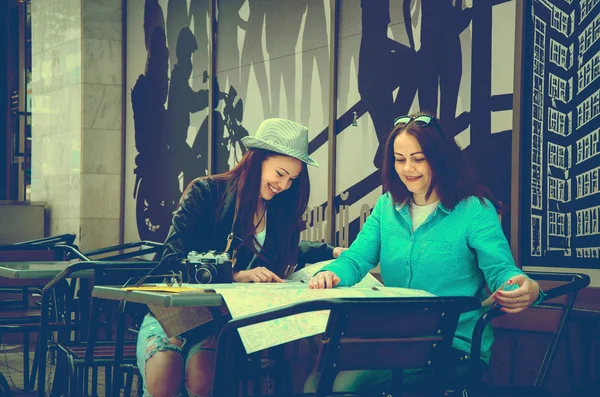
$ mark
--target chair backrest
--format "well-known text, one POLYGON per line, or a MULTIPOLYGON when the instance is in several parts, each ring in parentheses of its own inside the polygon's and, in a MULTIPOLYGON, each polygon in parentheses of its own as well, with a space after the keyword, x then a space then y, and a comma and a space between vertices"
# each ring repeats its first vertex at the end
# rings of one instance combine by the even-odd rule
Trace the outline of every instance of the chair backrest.
POLYGON ((139 241, 101 248, 84 252, 84 255, 91 260, 115 261, 120 260, 125 260, 142 259, 146 256, 152 255, 152 260, 157 260, 163 249, 164 244, 150 241, 139 241))
POLYGON ((82 254, 78 251, 77 247, 72 245, 58 244, 12 244, 10 245, 0 245, 0 262, 15 262, 38 261, 62 261, 76 258, 85 259, 82 254))
POLYGON ((318 371, 325 371, 329 366, 341 370, 408 368, 419 368, 434 364, 438 353, 449 347, 453 338, 460 313, 478 308, 481 303, 475 298, 455 297, 451 298, 399 298, 375 300, 351 299, 336 302, 329 318, 328 326, 322 341, 322 346, 318 360, 318 371))
POLYGON ((55 245, 60 244, 69 245, 73 245, 76 238, 75 234, 69 233, 71 234, 64 234, 26 241, 14 243, 13 245, 55 245))
POLYGON ((322 344, 317 361, 317 369, 321 374, 316 392, 318 396, 324 396, 331 392, 336 375, 342 370, 399 369, 434 367, 450 346, 455 333, 460 313, 480 308, 480 300, 470 297, 450 297, 446 298, 400 298, 380 300, 350 299, 337 301, 331 312, 327 329, 322 340, 322 344))
MULTIPOLYGON (((129 286, 133 285, 155 267, 159 263, 152 261, 137 261, 120 262, 124 265, 116 267, 103 267, 99 268, 94 271, 93 286, 107 285, 112 286, 129 286)), ((144 315, 149 311, 146 305, 133 303, 122 303, 115 301, 100 300, 99 305, 92 305, 92 310, 98 311, 101 306, 107 316, 114 315, 118 312, 120 306, 126 306, 127 313, 130 314, 135 325, 140 325, 144 315)), ((148 281, 157 282, 162 282, 163 278, 157 278, 155 279, 150 277, 148 281)), ((92 313, 91 321, 98 321, 94 317, 98 313, 92 313)), ((97 326, 97 324, 91 322, 90 326, 97 326)), ((99 299, 92 298, 96 301, 99 299)))
MULTIPOLYGON (((112 267, 101 267, 94 270, 93 285, 107 285, 116 286, 133 285, 138 280, 144 276, 159 263, 158 262, 152 261, 129 261, 121 263, 124 265, 112 267)), ((162 277, 161 280, 153 279, 149 281, 158 282, 162 281, 162 277)))
POLYGON ((63 252, 56 250, 51 246, 37 245, 21 245, 19 246, 13 245, 7 246, 0 246, 0 262, 14 262, 37 261, 58 261, 63 259, 62 256, 63 252))
POLYGON ((395 369, 424 367, 435 364, 438 354, 443 354, 444 349, 450 346, 461 313, 479 308, 481 302, 475 297, 428 297, 426 298, 390 298, 380 299, 358 298, 344 298, 304 302, 273 310, 231 320, 223 328, 218 340, 214 391, 215 395, 227 395, 226 388, 236 382, 221 382, 220 378, 227 379, 220 371, 228 371, 225 367, 228 347, 233 331, 245 326, 297 314, 322 310, 330 310, 328 324, 324 334, 317 362, 317 370, 321 373, 316 395, 324 395, 332 390, 333 381, 340 370, 361 369, 395 369))

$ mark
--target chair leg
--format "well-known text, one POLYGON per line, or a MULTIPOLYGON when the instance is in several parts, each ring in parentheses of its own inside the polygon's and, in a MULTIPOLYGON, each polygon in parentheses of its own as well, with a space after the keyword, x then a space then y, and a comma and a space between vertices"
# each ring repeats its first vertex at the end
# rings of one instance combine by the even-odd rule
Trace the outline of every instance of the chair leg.
POLYGON ((92 396, 97 396, 98 390, 97 391, 98 379, 98 372, 99 368, 97 367, 93 367, 92 370, 92 396))
POLYGON ((275 350, 276 354, 275 355, 276 364, 273 372, 273 377, 272 382, 274 382, 274 390, 276 395, 287 395, 291 394, 291 388, 289 384, 291 372, 291 367, 289 363, 285 360, 285 352, 282 345, 280 349, 275 350))
POLYGON ((38 354, 37 343, 34 352, 33 362, 30 375, 29 385, 33 388, 35 384, 38 370, 38 364, 39 356, 38 354))
POLYGON ((69 384, 69 391, 68 396, 73 397, 77 396, 79 393, 79 377, 80 379, 79 372, 79 368, 74 364, 72 364, 73 367, 70 375, 69 384))
POLYGON ((125 384, 124 391, 124 396, 126 397, 131 396, 133 381, 134 375, 132 372, 128 371, 126 374, 125 384))
POLYGON ((78 396, 78 368, 74 362, 73 358, 69 355, 68 362, 69 369, 68 374, 69 374, 68 385, 68 391, 67 396, 78 396))
POLYGON ((250 380, 252 383, 253 395, 260 396, 262 389, 261 365, 262 357, 262 351, 253 355, 250 363, 251 367, 251 371, 254 375, 250 380))
POLYGON ((335 379, 339 371, 332 369, 326 369, 322 372, 317 385, 316 390, 315 397, 324 397, 328 396, 328 394, 332 392, 335 379))
POLYGON ((0 395, 2 396, 11 397, 12 393, 9 385, 6 379, 2 373, 0 371, 0 395))
POLYGON ((56 364, 54 375, 54 378, 52 382, 51 397, 58 397, 68 395, 69 385, 69 380, 71 376, 70 372, 67 357, 58 354, 57 353, 56 364))
POLYGON ((78 396, 86 396, 88 395, 87 391, 88 387, 87 371, 83 363, 79 368, 77 372, 78 372, 78 384, 77 389, 79 393, 78 396))
POLYGON ((143 380, 141 374, 138 373, 137 376, 137 397, 143 397, 143 380))
POLYGON ((126 303, 122 301, 118 305, 115 339, 115 351, 112 368, 113 366, 112 388, 107 390, 107 395, 119 396, 123 378, 121 370, 122 368, 122 355, 125 337, 126 319, 126 315, 125 311, 126 307, 126 303))
POLYGON ((29 364, 30 366, 29 357, 29 332, 25 331, 23 334, 23 381, 25 390, 31 390, 29 382, 29 364))
POLYGON ((577 388, 577 383, 574 368, 574 366, 568 364, 569 362, 573 362, 574 358, 572 350, 571 341, 571 335, 570 328, 569 324, 565 324, 563 329, 564 335, 564 340, 566 363, 569 388, 569 394, 574 394, 577 388))
POLYGON ((113 378, 112 373, 112 365, 107 365, 105 368, 105 386, 106 396, 108 397, 111 395, 112 387, 112 382, 113 378))
POLYGON ((517 361, 517 357, 519 349, 520 344, 518 336, 512 334, 512 342, 510 362, 509 385, 515 385, 516 371, 518 362, 517 361))
POLYGON ((83 364, 81 372, 82 370, 83 392, 86 397, 87 396, 89 395, 89 373, 90 369, 91 368, 84 364, 83 364))
POLYGON ((240 379, 239 383, 241 384, 241 397, 248 397, 249 380, 244 378, 245 379, 240 379))

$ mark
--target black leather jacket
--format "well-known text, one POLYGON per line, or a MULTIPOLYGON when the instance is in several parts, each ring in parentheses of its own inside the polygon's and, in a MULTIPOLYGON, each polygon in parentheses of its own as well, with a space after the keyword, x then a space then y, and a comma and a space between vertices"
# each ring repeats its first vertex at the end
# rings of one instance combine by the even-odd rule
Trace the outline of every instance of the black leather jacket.
MULTIPOLYGON (((190 251, 195 251, 199 253, 214 250, 221 253, 225 250, 228 236, 231 230, 234 216, 236 199, 237 195, 234 188, 236 181, 229 182, 208 178, 194 180, 174 214, 163 252, 163 258, 171 253, 175 253, 167 261, 171 268, 185 258, 190 251)), ((299 243, 297 271, 306 264, 333 259, 333 247, 326 243, 302 241, 299 243)), ((239 248, 236 256, 237 260, 234 271, 245 270, 254 256, 250 248, 244 246, 239 248)), ((275 219, 268 219, 266 236, 264 244, 266 250, 276 239, 272 237, 277 231, 275 219)), ((252 268, 263 266, 269 268, 282 276, 283 271, 278 271, 258 257, 252 262, 252 268)), ((234 239, 229 251, 230 255, 240 241, 234 239)), ((234 234, 239 235, 235 229, 234 234)), ((298 230, 298 242, 300 240, 298 230)))

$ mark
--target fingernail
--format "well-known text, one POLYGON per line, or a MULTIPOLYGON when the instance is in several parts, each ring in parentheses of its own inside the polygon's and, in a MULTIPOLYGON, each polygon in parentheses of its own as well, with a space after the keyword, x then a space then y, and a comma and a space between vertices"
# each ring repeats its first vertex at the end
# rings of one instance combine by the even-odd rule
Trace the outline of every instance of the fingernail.
POLYGON ((512 284, 513 281, 512 280, 508 280, 507 283, 508 284, 512 284))

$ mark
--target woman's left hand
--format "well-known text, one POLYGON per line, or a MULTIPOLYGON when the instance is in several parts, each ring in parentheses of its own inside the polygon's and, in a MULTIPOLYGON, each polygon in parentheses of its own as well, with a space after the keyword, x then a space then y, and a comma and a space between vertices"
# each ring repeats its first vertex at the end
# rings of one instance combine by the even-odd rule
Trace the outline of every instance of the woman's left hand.
POLYGON ((338 258, 341 254, 343 252, 347 250, 349 248, 339 247, 335 247, 333 251, 333 257, 334 259, 338 258))
POLYGON ((506 284, 511 285, 515 284, 520 287, 516 289, 507 291, 500 289, 494 293, 494 299, 499 305, 503 306, 502 310, 506 313, 518 313, 528 308, 535 302, 539 295, 539 285, 534 281, 524 275, 517 275, 508 280, 506 284))

